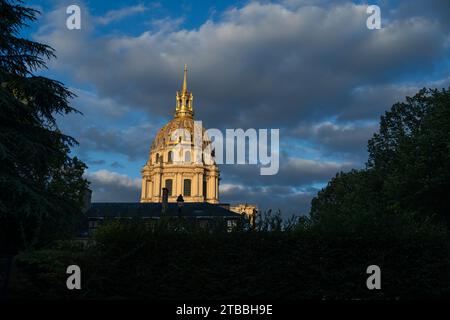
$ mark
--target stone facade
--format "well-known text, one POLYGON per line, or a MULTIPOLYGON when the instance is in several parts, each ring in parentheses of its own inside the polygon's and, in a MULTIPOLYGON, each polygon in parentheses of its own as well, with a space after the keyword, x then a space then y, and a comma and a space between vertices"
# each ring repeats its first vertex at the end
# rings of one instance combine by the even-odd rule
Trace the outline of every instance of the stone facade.
POLYGON ((256 217, 258 210, 257 206, 254 204, 238 204, 236 205, 228 207, 230 211, 244 215, 245 215, 248 220, 249 220, 250 224, 255 225, 256 219, 256 217))

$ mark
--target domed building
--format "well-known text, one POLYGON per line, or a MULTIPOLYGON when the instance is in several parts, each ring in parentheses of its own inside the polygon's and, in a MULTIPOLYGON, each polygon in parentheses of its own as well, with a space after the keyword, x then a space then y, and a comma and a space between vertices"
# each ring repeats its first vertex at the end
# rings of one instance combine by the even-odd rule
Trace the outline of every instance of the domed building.
POLYGON ((246 216, 251 224, 254 224, 257 206, 249 204, 240 204, 233 206, 219 202, 219 170, 214 160, 211 142, 203 127, 194 120, 193 97, 187 86, 187 67, 185 64, 182 91, 176 93, 176 105, 173 119, 160 129, 151 145, 149 157, 142 169, 142 187, 139 203, 127 202, 118 202, 108 203, 98 202, 90 203, 90 192, 87 196, 85 208, 87 220, 87 227, 83 234, 92 235, 99 226, 112 219, 123 219, 140 218, 151 224, 163 216, 171 218, 184 218, 188 221, 198 224, 201 228, 209 228, 214 225, 213 220, 222 220, 227 231, 231 232, 241 225, 242 217, 246 216))
POLYGON ((160 129, 152 143, 148 160, 142 170, 142 186, 140 202, 163 202, 163 187, 168 189, 168 202, 176 202, 181 194, 185 202, 206 202, 214 204, 219 203, 219 170, 211 154, 206 154, 202 151, 207 149, 211 142, 205 133, 205 129, 194 122, 193 94, 187 90, 187 67, 185 64, 182 91, 176 93, 176 105, 173 119, 160 129), (195 144, 195 140, 200 142, 195 144))

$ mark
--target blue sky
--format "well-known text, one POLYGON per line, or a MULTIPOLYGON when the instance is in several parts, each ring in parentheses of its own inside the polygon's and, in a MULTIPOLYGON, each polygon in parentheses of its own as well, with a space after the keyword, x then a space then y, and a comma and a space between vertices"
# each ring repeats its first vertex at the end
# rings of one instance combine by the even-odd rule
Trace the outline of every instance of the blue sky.
POLYGON ((94 201, 138 201, 140 170, 146 161, 152 139, 159 128, 172 117, 175 104, 175 92, 180 89, 184 63, 189 65, 189 86, 193 93, 196 116, 207 128, 280 128, 280 173, 274 176, 259 176, 259 168, 252 166, 221 165, 221 202, 255 202, 263 209, 281 209, 287 215, 307 212, 311 198, 338 172, 363 167, 367 158, 366 142, 377 129, 379 117, 394 103, 424 87, 449 87, 450 6, 448 1, 367 1, 286 0, 277 1, 31 1, 27 3, 43 12, 37 22, 24 32, 25 36, 52 45, 59 59, 50 61, 44 75, 63 81, 78 96, 72 102, 84 115, 70 115, 57 119, 61 129, 75 137, 81 144, 72 151, 88 164, 87 177, 92 183, 94 201), (81 6, 82 30, 67 30, 65 9, 70 3, 81 6), (379 4, 382 16, 382 30, 366 29, 366 4, 379 4))

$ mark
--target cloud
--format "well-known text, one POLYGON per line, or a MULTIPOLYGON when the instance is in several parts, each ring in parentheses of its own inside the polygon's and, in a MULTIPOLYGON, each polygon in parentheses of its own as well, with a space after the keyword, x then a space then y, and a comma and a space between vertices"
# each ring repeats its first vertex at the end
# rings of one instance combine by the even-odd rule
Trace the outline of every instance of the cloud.
POLYGON ((147 124, 131 127, 122 130, 113 128, 89 127, 81 130, 77 138, 84 151, 92 150, 95 151, 102 151, 110 153, 115 153, 125 155, 130 160, 145 159, 150 150, 150 145, 155 132, 155 128, 147 124))
POLYGON ((416 82, 411 82, 403 84, 393 84, 371 85, 356 87, 350 91, 351 101, 346 109, 340 114, 339 119, 345 121, 360 119, 372 119, 380 117, 386 110, 390 109, 391 105, 397 102, 404 101, 406 96, 412 96, 424 87, 435 88, 441 89, 450 86, 450 77, 447 76, 441 79, 424 83, 416 82))
POLYGON ((450 21, 448 18, 450 10, 450 2, 443 0, 430 0, 426 1, 418 0, 409 0, 407 1, 400 1, 398 5, 395 9, 391 10, 391 13, 394 18, 401 18, 415 16, 425 17, 434 20, 443 25, 443 27, 450 28, 450 21))
POLYGON ((311 125, 300 125, 291 131, 293 136, 314 143, 315 148, 320 149, 323 153, 328 155, 339 154, 349 155, 357 158, 361 153, 361 157, 366 157, 366 147, 368 141, 378 129, 378 123, 374 122, 364 123, 353 122, 345 123, 335 123, 328 121, 326 121, 311 125))
POLYGON ((106 161, 102 159, 95 160, 87 159, 89 160, 85 160, 90 164, 97 165, 103 165, 107 162, 106 161))
POLYGON ((100 97, 93 92, 77 88, 70 88, 77 96, 72 103, 74 106, 76 108, 83 113, 85 117, 91 117, 95 118, 99 116, 106 117, 114 119, 115 118, 123 117, 126 113, 130 111, 130 107, 125 104, 120 104, 116 101, 110 97, 100 97))
MULTIPOLYGON (((344 114, 359 119, 358 112, 352 115, 348 108, 352 109, 357 102, 351 92, 362 86, 374 86, 404 78, 408 73, 429 70, 437 59, 443 59, 448 49, 444 45, 449 33, 439 21, 426 17, 412 16, 389 20, 381 30, 371 31, 365 27, 366 14, 364 5, 338 2, 334 5, 321 6, 314 4, 288 7, 282 4, 251 2, 240 8, 233 8, 225 12, 218 21, 208 20, 197 29, 158 30, 146 31, 137 36, 93 37, 88 31, 78 36, 61 27, 40 36, 57 49, 59 59, 54 66, 63 69, 69 68, 75 80, 81 83, 90 83, 95 86, 100 96, 113 98, 120 103, 130 104, 155 116, 171 116, 170 107, 174 105, 174 92, 181 84, 182 65, 187 62, 190 68, 189 83, 194 94, 197 115, 212 127, 255 127, 274 126, 291 127, 297 125, 298 121, 344 114)), ((383 101, 385 109, 390 106, 391 101, 383 101)))
POLYGON ((339 171, 347 171, 359 165, 348 162, 339 163, 341 162, 313 160, 291 157, 282 154, 280 161, 280 169, 277 175, 271 176, 264 176, 260 175, 259 165, 222 165, 220 168, 224 183, 234 183, 251 186, 273 186, 294 188, 307 187, 316 183, 325 183, 339 171))
POLYGON ((166 17, 165 18, 159 19, 155 19, 150 22, 150 25, 160 33, 164 33, 171 32, 176 30, 184 23, 186 19, 183 17, 173 19, 166 17))
POLYGON ((233 204, 240 203, 257 204, 259 211, 264 212, 269 210, 276 211, 280 210, 283 217, 287 218, 293 215, 303 215, 308 213, 311 200, 317 193, 317 189, 311 188, 302 191, 298 191, 288 187, 268 187, 246 186, 235 184, 227 184, 223 185, 220 185, 220 201, 223 203, 228 203, 233 204))
POLYGON ((117 161, 114 161, 109 165, 113 168, 118 168, 120 169, 125 167, 121 164, 121 163, 117 161))
POLYGON ((91 182, 92 198, 92 202, 135 202, 139 201, 141 184, 141 179, 130 179, 128 176, 106 170, 100 170, 93 172, 86 172, 85 177, 91 182))
POLYGON ((149 9, 149 8, 141 4, 133 6, 127 7, 125 7, 120 9, 108 11, 104 16, 100 17, 97 18, 97 23, 101 24, 102 25, 106 25, 123 19, 139 13, 142 13, 149 9))
MULTIPOLYGON (((79 144, 77 151, 80 156, 87 162, 93 164, 101 164, 93 162, 89 153, 92 152, 102 152, 119 155, 124 155, 129 160, 133 161, 137 159, 144 161, 148 154, 151 142, 155 134, 160 125, 159 121, 153 119, 154 123, 147 120, 146 113, 140 114, 127 105, 119 103, 113 99, 108 97, 99 97, 96 93, 81 89, 71 87, 70 90, 78 96, 71 101, 71 105, 81 112, 82 114, 57 115, 57 122, 59 126, 65 133, 75 137, 79 144)), ((117 164, 112 166, 117 168, 117 164)), ((98 154, 94 157, 98 158, 98 154)))

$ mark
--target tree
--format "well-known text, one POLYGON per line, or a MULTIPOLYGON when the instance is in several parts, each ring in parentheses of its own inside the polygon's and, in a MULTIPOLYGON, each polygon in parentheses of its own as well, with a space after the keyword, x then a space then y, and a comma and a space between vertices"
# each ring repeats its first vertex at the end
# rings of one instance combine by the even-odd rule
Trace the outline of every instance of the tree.
POLYGON ((45 60, 55 57, 54 50, 47 45, 21 38, 19 32, 37 17, 38 11, 23 6, 21 1, 0 0, 0 250, 15 251, 21 249, 29 249, 45 243, 55 238, 69 234, 81 212, 84 195, 89 183, 82 177, 86 165, 75 157, 70 156, 70 148, 77 143, 73 138, 64 134, 59 130, 55 118, 56 113, 62 115, 78 111, 69 105, 69 101, 74 95, 60 82, 34 74, 38 71, 46 67, 45 60))
POLYGON ((406 102, 394 104, 390 111, 386 112, 381 118, 379 130, 368 143, 369 156, 367 167, 376 171, 383 179, 383 191, 385 198, 389 201, 388 205, 403 211, 415 212, 423 216, 436 217, 446 222, 450 227, 450 88, 446 90, 421 89, 415 96, 406 98, 406 102))
POLYGON ((346 173, 342 172, 337 173, 331 180, 325 188, 318 192, 318 195, 312 200, 311 213, 315 221, 333 216, 337 220, 341 220, 346 217, 350 217, 354 215, 358 216, 370 214, 377 214, 380 210, 380 202, 383 202, 378 193, 380 182, 372 171, 362 170, 352 170, 346 173))
POLYGON ((342 224, 343 220, 361 223, 387 220, 390 224, 396 218, 401 225, 406 220, 422 223, 426 220, 437 218, 450 226, 450 90, 422 89, 415 96, 406 98, 406 102, 394 104, 381 118, 379 131, 368 142, 369 157, 367 162, 366 169, 338 174, 312 201, 311 216, 316 223, 327 221, 333 224, 342 224))

